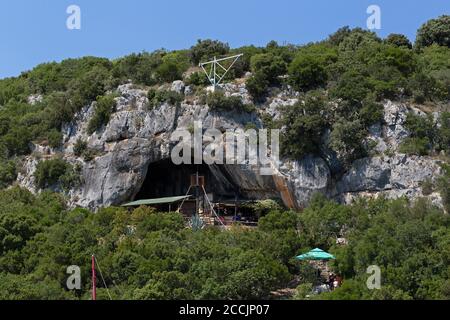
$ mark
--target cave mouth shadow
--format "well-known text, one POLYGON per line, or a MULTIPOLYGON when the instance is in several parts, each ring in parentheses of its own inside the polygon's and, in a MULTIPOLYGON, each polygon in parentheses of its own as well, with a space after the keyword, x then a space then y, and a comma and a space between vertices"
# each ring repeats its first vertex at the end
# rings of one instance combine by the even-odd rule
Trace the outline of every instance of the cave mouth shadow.
MULTIPOLYGON (((196 174, 198 170, 199 176, 205 176, 205 193, 214 195, 214 200, 231 199, 229 198, 241 197, 238 186, 234 185, 226 176, 226 170, 220 170, 221 165, 215 165, 217 169, 221 172, 220 177, 217 176, 217 170, 212 171, 210 166, 204 163, 200 164, 185 164, 175 165, 170 158, 157 161, 149 164, 146 177, 139 191, 133 199, 137 200, 178 196, 182 196, 186 195, 190 185, 192 175, 196 174)), ((191 189, 190 194, 193 194, 191 189)))

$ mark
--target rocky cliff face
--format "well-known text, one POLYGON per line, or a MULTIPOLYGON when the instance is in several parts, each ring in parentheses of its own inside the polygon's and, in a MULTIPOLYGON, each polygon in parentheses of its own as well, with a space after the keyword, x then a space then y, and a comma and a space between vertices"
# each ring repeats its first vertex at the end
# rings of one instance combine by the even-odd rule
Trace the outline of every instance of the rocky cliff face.
MULTIPOLYGON (((146 92, 129 84, 119 86, 116 110, 106 126, 92 135, 87 134, 87 125, 96 104, 89 105, 77 115, 75 120, 64 127, 64 147, 59 151, 35 145, 35 152, 25 160, 24 168, 18 178, 18 183, 36 193, 33 175, 37 163, 36 156, 53 157, 58 151, 68 162, 81 165, 82 186, 69 192, 70 205, 94 209, 100 206, 117 205, 134 198, 139 191, 148 173, 149 165, 158 161, 170 158, 170 151, 174 144, 170 140, 171 133, 177 129, 187 129, 196 121, 202 121, 204 128, 214 127, 221 130, 243 128, 250 123, 262 128, 261 114, 267 113, 273 118, 280 117, 280 106, 291 105, 297 101, 296 95, 282 92, 272 97, 254 113, 211 112, 207 105, 200 104, 198 99, 190 95, 193 90, 178 81, 172 84, 171 90, 186 93, 187 99, 177 106, 166 103, 148 111, 146 92), (80 138, 88 142, 88 148, 94 151, 95 157, 89 162, 73 154, 74 143, 80 138)), ((280 197, 287 206, 299 208, 305 206, 316 191, 343 202, 349 202, 359 196, 375 196, 384 195, 390 198, 405 196, 411 199, 422 195, 421 182, 427 179, 435 180, 441 173, 440 161, 427 157, 407 156, 398 152, 398 146, 408 133, 403 126, 408 110, 421 111, 405 105, 388 102, 384 106, 384 123, 372 127, 368 139, 374 141, 375 147, 373 156, 355 161, 345 174, 335 175, 336 159, 308 156, 298 161, 281 160, 278 173, 273 176, 261 176, 254 167, 238 165, 212 165, 210 169, 216 180, 239 188, 243 196, 257 199, 280 197)), ((224 89, 226 94, 239 96, 247 103, 250 99, 244 85, 227 84, 224 89)), ((439 193, 428 195, 438 206, 441 202, 439 193)))

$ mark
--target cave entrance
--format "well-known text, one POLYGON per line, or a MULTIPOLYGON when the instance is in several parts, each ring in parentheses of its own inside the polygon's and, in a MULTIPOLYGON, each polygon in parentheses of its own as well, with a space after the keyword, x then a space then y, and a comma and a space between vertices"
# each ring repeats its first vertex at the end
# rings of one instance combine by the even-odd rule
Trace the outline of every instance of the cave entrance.
MULTIPOLYGON (((213 205, 216 211, 225 222, 231 221, 237 217, 243 216, 249 221, 254 222, 251 211, 243 204, 248 204, 252 200, 245 199, 240 191, 239 186, 234 184, 225 167, 227 165, 187 164, 176 165, 169 159, 165 159, 149 164, 146 177, 139 191, 136 195, 134 200, 140 200, 170 197, 186 195, 188 191, 192 198, 184 201, 181 211, 184 215, 189 216, 195 213, 196 204, 195 199, 199 200, 199 209, 201 213, 211 214, 208 210, 208 201, 203 195, 203 190, 198 190, 194 187, 189 190, 193 178, 197 174, 204 178, 203 186, 208 199, 213 205), (200 197, 195 197, 197 193, 200 197)), ((176 210, 181 203, 175 203, 170 206, 166 205, 156 207, 161 211, 176 210)))
POLYGON ((223 177, 217 178, 217 168, 213 169, 208 165, 204 164, 188 164, 176 165, 169 159, 165 159, 150 164, 148 168, 147 175, 138 194, 136 195, 135 200, 154 198, 170 197, 175 196, 181 196, 186 194, 191 184, 191 176, 198 172, 199 176, 203 176, 205 181, 204 186, 206 193, 212 196, 211 201, 217 201, 236 197, 240 197, 238 188, 232 184, 229 180, 223 177))

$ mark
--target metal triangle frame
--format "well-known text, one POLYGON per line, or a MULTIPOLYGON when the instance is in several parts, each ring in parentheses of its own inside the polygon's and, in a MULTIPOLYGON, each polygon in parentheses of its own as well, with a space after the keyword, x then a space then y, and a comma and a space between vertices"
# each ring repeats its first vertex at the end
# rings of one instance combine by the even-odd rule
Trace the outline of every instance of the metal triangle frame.
POLYGON ((243 54, 238 54, 236 55, 222 58, 218 59, 215 56, 213 60, 199 64, 205 74, 212 85, 214 92, 215 89, 221 82, 229 71, 243 54), (228 68, 225 68, 220 62, 226 61, 233 60, 231 64, 228 68), (210 64, 210 69, 208 73, 207 69, 210 64), (217 70, 222 70, 223 74, 219 71, 217 70))

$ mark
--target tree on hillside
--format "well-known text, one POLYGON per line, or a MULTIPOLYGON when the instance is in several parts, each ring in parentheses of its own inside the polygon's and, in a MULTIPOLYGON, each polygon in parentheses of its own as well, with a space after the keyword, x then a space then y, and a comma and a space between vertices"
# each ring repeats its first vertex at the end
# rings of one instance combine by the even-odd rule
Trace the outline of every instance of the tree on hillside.
POLYGON ((431 45, 435 43, 439 45, 444 46, 450 47, 450 15, 443 15, 436 19, 431 19, 421 26, 417 32, 417 35, 415 45, 419 48, 426 47, 431 45))
POLYGON ((397 34, 393 33, 391 34, 389 34, 387 38, 385 40, 386 43, 389 44, 399 47, 405 47, 410 49, 412 48, 412 44, 411 43, 407 37, 401 34, 397 34))

